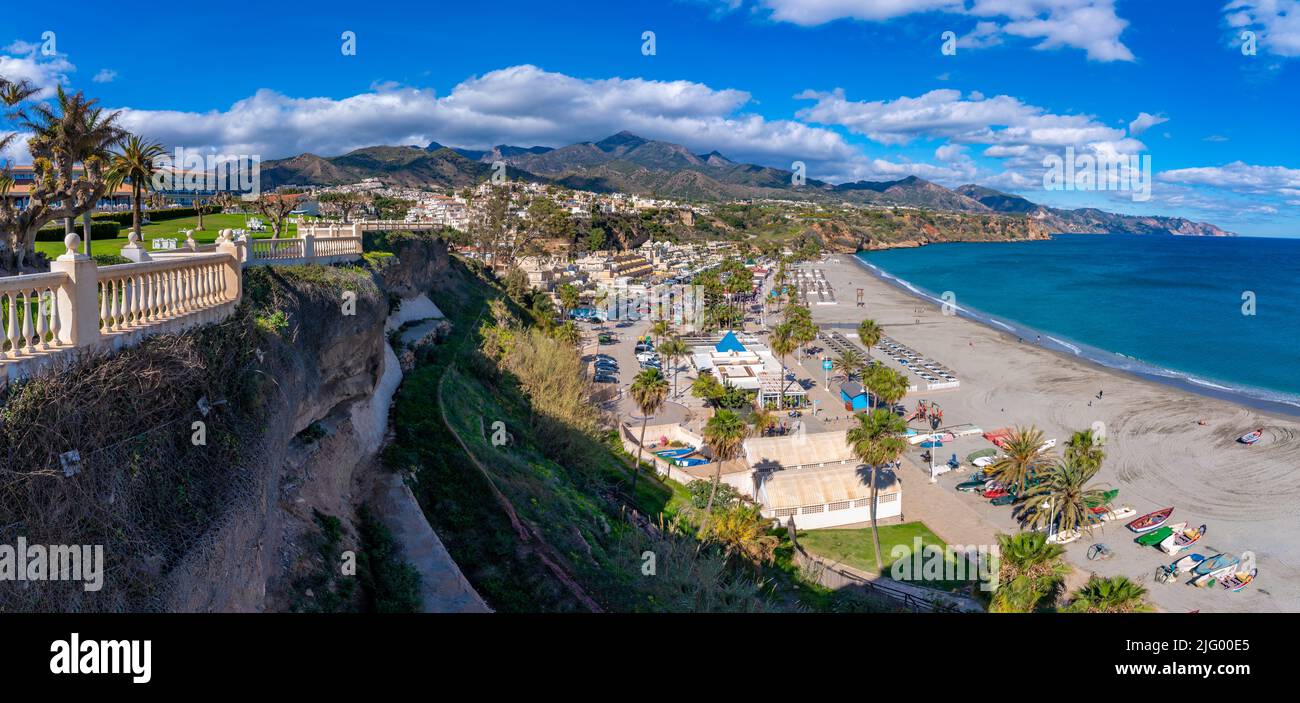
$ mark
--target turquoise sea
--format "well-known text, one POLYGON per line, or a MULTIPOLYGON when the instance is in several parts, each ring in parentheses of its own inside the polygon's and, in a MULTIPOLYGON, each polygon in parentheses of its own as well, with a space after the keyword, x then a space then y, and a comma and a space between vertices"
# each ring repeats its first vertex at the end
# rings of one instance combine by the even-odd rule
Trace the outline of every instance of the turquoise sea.
POLYGON ((1006 243, 958 243, 861 253, 857 256, 876 273, 896 285, 939 302, 949 293, 960 313, 1032 342, 1041 335, 1043 345, 1208 395, 1225 397, 1274 410, 1300 415, 1300 239, 1105 235, 1057 235, 1050 240, 1006 243))

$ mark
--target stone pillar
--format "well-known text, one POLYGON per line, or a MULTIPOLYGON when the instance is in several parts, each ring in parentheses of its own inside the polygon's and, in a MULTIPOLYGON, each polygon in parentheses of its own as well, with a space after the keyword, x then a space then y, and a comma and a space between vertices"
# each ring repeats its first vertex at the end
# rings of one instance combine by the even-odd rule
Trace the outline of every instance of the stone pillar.
POLYGON ((245 258, 245 242, 225 238, 218 242, 217 252, 229 255, 231 257, 222 268, 227 300, 237 304, 242 300, 242 271, 245 258))
POLYGON ((362 236, 360 223, 354 223, 351 225, 352 229, 352 237, 360 237, 362 236))
POLYGON ((302 236, 303 244, 303 256, 308 262, 315 258, 314 245, 315 235, 310 233, 302 236))
POLYGON ((121 256, 135 262, 147 262, 152 260, 133 229, 129 236, 128 244, 123 247, 121 251, 121 256))
POLYGON ((64 237, 66 252, 50 264, 51 271, 67 274, 68 282, 57 297, 58 312, 61 325, 60 342, 71 347, 86 347, 96 344, 100 338, 100 308, 98 294, 98 271, 94 260, 86 255, 77 253, 77 248, 81 243, 80 238, 74 232, 64 237))

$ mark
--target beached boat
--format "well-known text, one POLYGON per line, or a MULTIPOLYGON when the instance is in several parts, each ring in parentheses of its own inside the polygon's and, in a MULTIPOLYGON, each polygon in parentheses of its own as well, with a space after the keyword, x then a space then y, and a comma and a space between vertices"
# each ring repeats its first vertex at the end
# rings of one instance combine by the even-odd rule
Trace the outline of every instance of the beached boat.
POLYGON ((983 498, 990 499, 1005 497, 1010 495, 1006 488, 999 486, 994 486, 996 487, 988 488, 981 493, 983 498))
POLYGON ((986 487, 989 482, 987 479, 973 479, 956 484, 956 490, 964 492, 982 492, 986 487))
POLYGON ((1263 428, 1259 428, 1240 436, 1237 441, 1244 444, 1250 445, 1256 443, 1262 438, 1263 428))
POLYGON ((680 467, 690 467, 702 465, 709 463, 707 459, 699 458, 676 458, 672 460, 674 464, 680 467))
POLYGON ((683 457, 696 451, 694 447, 683 447, 653 452, 658 456, 665 458, 672 458, 683 457))
POLYGON ((1224 554, 1220 554, 1205 560, 1193 569, 1193 573, 1199 574, 1190 584, 1199 587, 1211 587, 1223 579, 1232 576, 1238 563, 1238 559, 1224 554))
POLYGON ((1105 512, 1098 515, 1101 521, 1111 521, 1127 519, 1136 515, 1136 510, 1130 506, 1125 505, 1118 508, 1112 508, 1105 512))
POLYGON ((1243 589, 1253 581, 1257 574, 1258 569, 1251 569, 1251 572, 1235 572, 1221 580, 1225 589, 1235 592, 1241 591, 1243 589))
POLYGON ((980 457, 971 462, 974 467, 981 468, 986 468, 993 465, 998 461, 996 457, 992 456, 988 456, 984 457, 980 457))
POLYGON ((1172 583, 1181 575, 1189 572, 1206 559, 1206 557, 1198 553, 1193 553, 1185 556, 1168 565, 1161 566, 1156 573, 1156 579, 1162 583, 1172 583))
POLYGON ((1204 560, 1194 567, 1193 572, 1199 575, 1207 575, 1234 566, 1239 562, 1238 558, 1224 553, 1220 553, 1204 560))
POLYGON ((1175 530, 1173 534, 1160 542, 1160 548, 1168 554, 1174 555, 1196 542, 1206 533, 1207 526, 1203 524, 1199 528, 1179 530, 1175 530))
POLYGON ((1141 533, 1155 529, 1161 526, 1170 516, 1174 510, 1173 506, 1149 513, 1128 523, 1127 527, 1134 532, 1141 533))
POLYGON ((1016 500, 1016 496, 1009 494, 991 499, 990 503, 995 506, 1004 506, 1013 504, 1016 500))
POLYGON ((1067 544, 1078 540, 1083 533, 1077 528, 1069 530, 1055 532, 1048 536, 1046 542, 1056 544, 1067 544))
POLYGON ((967 455, 966 459, 968 463, 979 465, 976 462, 983 459, 990 459, 995 460, 998 450, 992 448, 988 448, 973 452, 967 455))
POLYGON ((1144 546, 1157 546, 1167 538, 1181 531, 1186 528, 1186 522, 1163 526, 1156 529, 1140 534, 1134 541, 1144 546))

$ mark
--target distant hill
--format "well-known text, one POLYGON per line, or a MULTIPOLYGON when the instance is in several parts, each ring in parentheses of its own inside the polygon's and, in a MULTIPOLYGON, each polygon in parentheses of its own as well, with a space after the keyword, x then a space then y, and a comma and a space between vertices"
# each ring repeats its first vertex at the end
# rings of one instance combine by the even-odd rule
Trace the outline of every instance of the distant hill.
POLYGON ((400 187, 464 187, 489 178, 493 162, 506 162, 508 177, 600 192, 623 192, 689 201, 710 201, 761 198, 791 199, 914 208, 948 212, 1022 215, 1036 220, 1049 231, 1224 236, 1231 234, 1213 225, 1176 217, 1128 216, 1090 208, 1067 210, 1042 206, 1022 197, 973 184, 951 189, 915 176, 892 181, 859 181, 836 185, 812 179, 795 188, 790 170, 735 162, 716 151, 698 155, 681 145, 643 138, 625 130, 596 142, 582 142, 557 148, 499 145, 487 150, 458 149, 433 142, 424 148, 383 146, 366 147, 335 158, 307 154, 262 164, 263 183, 272 188, 284 185, 340 185, 374 177, 400 187))

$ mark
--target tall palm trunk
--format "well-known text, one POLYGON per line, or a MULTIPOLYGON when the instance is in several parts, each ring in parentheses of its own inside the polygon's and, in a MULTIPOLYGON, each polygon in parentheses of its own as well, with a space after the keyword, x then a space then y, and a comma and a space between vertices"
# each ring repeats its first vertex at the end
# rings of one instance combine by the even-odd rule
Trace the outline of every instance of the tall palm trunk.
POLYGON ((880 540, 878 535, 877 516, 877 499, 878 495, 877 476, 877 467, 873 464, 870 468, 871 497, 870 512, 871 529, 874 549, 876 570, 878 575, 883 575, 882 569, 880 540))
POLYGON ((644 447, 644 438, 648 421, 648 416, 643 416, 643 420, 638 445, 638 450, 634 468, 633 480, 631 486, 631 500, 636 504, 636 491, 639 474, 640 461, 644 447))
POLYGON ((91 256, 92 252, 92 247, 91 243, 92 237, 92 225, 91 210, 87 210, 82 216, 84 237, 83 252, 86 256, 91 256))
POLYGON ((700 531, 700 536, 703 537, 707 532, 717 491, 720 485, 721 467, 721 461, 717 461, 717 466, 710 493, 700 531))
POLYGON ((142 242, 142 187, 137 183, 133 183, 132 222, 132 230, 137 241, 142 242))

